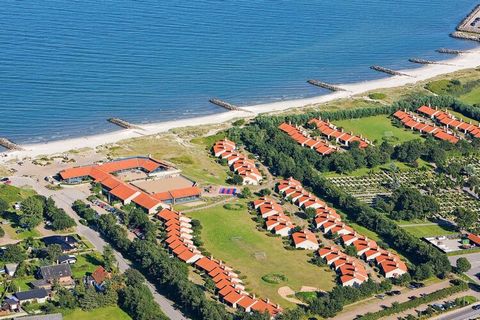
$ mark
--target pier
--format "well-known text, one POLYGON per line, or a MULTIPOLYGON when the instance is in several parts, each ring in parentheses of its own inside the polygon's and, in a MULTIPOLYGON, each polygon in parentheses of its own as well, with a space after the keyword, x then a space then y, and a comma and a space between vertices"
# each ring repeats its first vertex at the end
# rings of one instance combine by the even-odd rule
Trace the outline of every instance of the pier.
POLYGON ((307 84, 308 83, 315 86, 330 90, 331 91, 344 91, 346 90, 340 87, 324 82, 317 80, 307 80, 307 84))
POLYGON ((449 54, 453 54, 457 55, 460 54, 465 53, 465 51, 453 49, 443 48, 441 48, 436 50, 436 52, 440 53, 449 54))
POLYGON ((450 34, 451 37, 463 39, 467 40, 480 41, 480 3, 462 20, 456 28, 456 31, 450 34))
POLYGON ((381 66, 375 65, 373 66, 371 66, 370 69, 388 74, 398 76, 410 76, 407 74, 390 69, 381 66))
POLYGON ((216 105, 231 111, 241 111, 241 109, 239 107, 217 98, 211 98, 213 99, 209 99, 209 102, 216 105))
POLYGON ((124 120, 117 118, 110 118, 106 120, 111 123, 126 129, 139 129, 139 127, 132 124, 124 120))
POLYGON ((22 150, 22 148, 18 145, 9 140, 10 139, 4 138, 0 138, 0 146, 1 146, 9 150, 22 150))

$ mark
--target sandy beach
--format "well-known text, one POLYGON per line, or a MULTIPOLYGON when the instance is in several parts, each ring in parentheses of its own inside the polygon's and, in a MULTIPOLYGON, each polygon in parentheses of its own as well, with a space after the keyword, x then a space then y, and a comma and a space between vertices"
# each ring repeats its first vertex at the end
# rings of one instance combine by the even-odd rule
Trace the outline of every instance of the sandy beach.
POLYGON ((141 126, 143 130, 135 129, 125 129, 108 133, 28 145, 20 145, 24 150, 3 152, 0 158, 0 163, 15 159, 19 160, 38 156, 62 153, 70 150, 84 148, 94 148, 100 145, 117 142, 125 139, 160 133, 176 128, 223 123, 238 118, 246 118, 265 113, 272 113, 294 108, 299 108, 309 105, 327 102, 341 98, 345 98, 378 89, 398 87, 429 79, 434 77, 464 69, 474 68, 480 66, 480 47, 441 62, 446 64, 432 64, 413 69, 399 70, 409 76, 393 76, 382 79, 359 82, 351 84, 338 84, 345 90, 303 99, 274 102, 243 107, 243 111, 230 111, 207 116, 147 124, 141 126))

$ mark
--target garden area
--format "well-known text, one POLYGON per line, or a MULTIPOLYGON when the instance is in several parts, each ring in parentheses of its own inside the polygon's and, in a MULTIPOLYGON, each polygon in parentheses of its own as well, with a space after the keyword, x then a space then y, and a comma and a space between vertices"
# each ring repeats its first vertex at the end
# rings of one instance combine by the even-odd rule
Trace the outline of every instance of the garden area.
POLYGON ((261 297, 269 298, 283 307, 288 307, 294 304, 281 298, 277 292, 279 288, 287 286, 298 292, 304 286, 314 287, 320 290, 330 290, 334 285, 334 273, 325 268, 318 267, 308 262, 311 258, 306 250, 286 250, 282 238, 273 236, 261 229, 257 229, 257 224, 251 219, 255 217, 249 213, 247 207, 247 200, 237 200, 227 208, 221 205, 207 209, 188 213, 189 216, 200 221, 202 226, 201 239, 204 243, 204 248, 210 252, 215 258, 220 259, 237 271, 244 282, 247 290, 261 297), (240 210, 232 210, 240 207, 244 208, 240 210))

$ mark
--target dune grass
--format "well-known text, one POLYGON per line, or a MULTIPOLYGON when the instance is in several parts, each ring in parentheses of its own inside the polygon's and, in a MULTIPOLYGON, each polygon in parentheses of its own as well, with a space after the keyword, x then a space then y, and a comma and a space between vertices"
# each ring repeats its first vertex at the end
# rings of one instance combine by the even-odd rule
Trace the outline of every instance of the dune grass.
MULTIPOLYGON (((193 218, 200 220, 202 227, 201 237, 204 243, 204 247, 215 257, 220 259, 239 272, 241 277, 245 277, 244 281, 248 290, 262 297, 269 298, 285 307, 293 305, 280 297, 277 292, 280 287, 288 286, 297 291, 303 286, 315 287, 321 290, 330 290, 334 284, 334 273, 327 269, 318 267, 308 262, 312 258, 308 256, 311 251, 285 249, 282 239, 277 237, 270 237, 264 232, 256 229, 256 224, 246 208, 238 211, 228 210, 221 205, 209 209, 187 213, 193 218), (283 280, 276 283, 268 283, 261 278, 272 274, 282 275, 283 280)), ((241 203, 246 204, 245 200, 235 200, 241 203)))

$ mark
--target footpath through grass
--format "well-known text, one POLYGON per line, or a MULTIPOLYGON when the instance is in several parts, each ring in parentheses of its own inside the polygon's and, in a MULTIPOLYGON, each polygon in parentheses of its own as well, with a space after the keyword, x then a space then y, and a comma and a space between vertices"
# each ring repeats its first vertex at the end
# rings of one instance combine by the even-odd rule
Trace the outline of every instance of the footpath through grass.
MULTIPOLYGON (((240 271, 240 276, 245 277, 244 281, 247 289, 258 296, 268 298, 285 307, 293 306, 291 303, 281 298, 277 292, 280 287, 288 286, 297 292, 303 286, 315 287, 321 290, 330 290, 334 284, 334 273, 327 269, 318 267, 308 262, 311 258, 306 255, 312 251, 285 249, 281 238, 267 236, 264 232, 257 230, 256 225, 246 208, 242 210, 227 210, 222 205, 207 209, 188 213, 193 218, 200 220, 203 228, 201 235, 205 248, 216 258, 220 259, 236 270, 240 271), (266 283, 261 277, 273 274, 279 274, 284 276, 285 280, 278 283, 266 283)), ((237 201, 246 205, 246 201, 242 200, 237 201)))
POLYGON ((398 144, 410 140, 421 138, 421 136, 403 128, 394 127, 390 118, 386 115, 378 115, 376 116, 366 117, 355 119, 351 119, 336 121, 334 121, 334 124, 345 129, 346 131, 350 132, 350 131, 357 135, 362 135, 372 141, 376 141, 380 144, 384 139, 394 144, 398 144))

